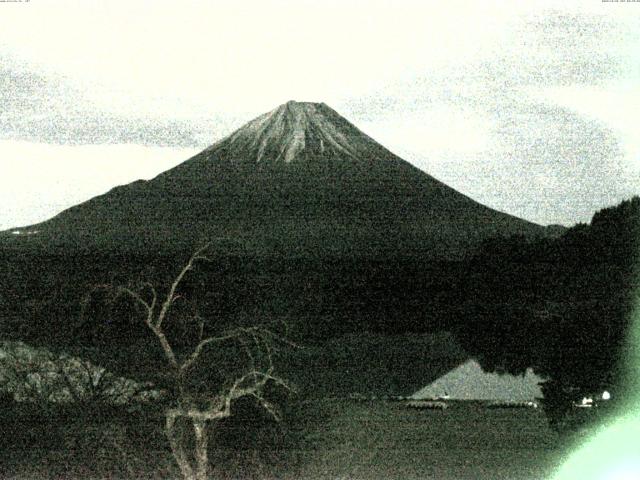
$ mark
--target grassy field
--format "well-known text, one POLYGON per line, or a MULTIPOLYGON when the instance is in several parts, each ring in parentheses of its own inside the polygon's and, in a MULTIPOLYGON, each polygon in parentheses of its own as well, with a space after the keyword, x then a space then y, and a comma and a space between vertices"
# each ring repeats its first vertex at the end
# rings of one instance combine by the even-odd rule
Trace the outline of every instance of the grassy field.
POLYGON ((548 478, 560 456, 561 448, 560 440, 548 427, 543 414, 539 409, 485 409, 480 403, 464 402, 450 404, 448 410, 409 410, 401 403, 379 401, 371 402, 325 401, 321 407, 329 410, 329 421, 325 428, 316 432, 314 438, 317 450, 309 453, 309 458, 300 474, 306 478, 401 479, 539 479, 548 478))
MULTIPOLYGON (((258 427, 257 434, 234 440, 243 447, 234 450, 227 439, 227 448, 212 451, 212 478, 349 479, 424 479, 515 480, 548 478, 555 468, 562 452, 561 441, 549 428, 541 409, 485 409, 479 403, 467 402, 452 403, 445 411, 408 409, 402 402, 327 399, 305 402, 298 410, 297 433, 284 442, 273 432, 280 426, 258 427), (268 451, 275 444, 276 452, 268 451)), ((112 432, 121 432, 119 440, 104 436, 90 416, 67 426, 65 445, 55 445, 51 424, 27 425, 14 423, 12 432, 4 431, 5 441, 4 464, 0 470, 0 478, 36 479, 41 478, 176 478, 178 474, 160 430, 144 432, 132 422, 147 426, 153 417, 120 420, 120 429, 114 428, 114 416, 109 423, 112 432), (43 444, 38 428, 50 433, 49 445, 43 444), (80 447, 92 434, 95 446, 80 447), (129 463, 125 466, 121 460, 126 457, 129 463)), ((213 443, 217 435, 233 437, 233 426, 226 426, 211 435, 213 443)))

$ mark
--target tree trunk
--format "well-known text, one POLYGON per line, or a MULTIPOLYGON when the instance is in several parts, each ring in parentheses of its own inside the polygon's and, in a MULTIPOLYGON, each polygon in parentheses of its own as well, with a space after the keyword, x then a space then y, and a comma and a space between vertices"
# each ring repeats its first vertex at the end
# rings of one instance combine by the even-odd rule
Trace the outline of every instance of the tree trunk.
POLYGON ((197 465, 196 480, 207 480, 208 472, 208 441, 206 429, 206 420, 197 420, 193 419, 193 424, 195 435, 195 439, 196 443, 195 448, 195 456, 197 465))
POLYGON ((166 434, 168 438, 173 455, 185 480, 197 480, 189 460, 184 450, 183 442, 181 440, 176 434, 175 427, 175 423, 178 417, 174 412, 167 412, 166 417, 166 434))

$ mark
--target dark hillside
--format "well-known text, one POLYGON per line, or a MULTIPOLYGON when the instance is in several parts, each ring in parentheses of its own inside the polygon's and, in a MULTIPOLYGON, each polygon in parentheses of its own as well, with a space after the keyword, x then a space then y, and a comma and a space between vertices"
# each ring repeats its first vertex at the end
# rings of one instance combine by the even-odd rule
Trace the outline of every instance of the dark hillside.
POLYGON ((533 365, 538 373, 550 376, 553 382, 548 385, 545 395, 561 397, 560 402, 576 400, 563 395, 589 395, 607 388, 622 399, 626 386, 621 362, 626 360, 633 309, 637 302, 639 287, 638 275, 640 262, 640 197, 635 197, 618 205, 597 212, 589 225, 577 225, 558 238, 533 242, 520 238, 488 241, 468 265, 467 274, 457 287, 456 302, 447 300, 461 342, 469 353, 480 358, 486 369, 518 373, 533 365))

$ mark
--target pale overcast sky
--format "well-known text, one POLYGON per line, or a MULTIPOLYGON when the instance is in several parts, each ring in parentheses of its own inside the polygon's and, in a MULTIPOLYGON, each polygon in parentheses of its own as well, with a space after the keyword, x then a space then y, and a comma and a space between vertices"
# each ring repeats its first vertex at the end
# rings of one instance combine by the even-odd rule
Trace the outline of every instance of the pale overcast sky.
POLYGON ((289 100, 323 101, 394 152, 449 185, 487 205, 542 224, 587 222, 595 210, 640 193, 640 134, 637 127, 640 108, 640 3, 612 3, 599 0, 518 2, 514 1, 284 1, 97 1, 33 0, 23 3, 0 3, 0 229, 35 223, 119 184, 152 176, 184 160, 252 118, 289 100))

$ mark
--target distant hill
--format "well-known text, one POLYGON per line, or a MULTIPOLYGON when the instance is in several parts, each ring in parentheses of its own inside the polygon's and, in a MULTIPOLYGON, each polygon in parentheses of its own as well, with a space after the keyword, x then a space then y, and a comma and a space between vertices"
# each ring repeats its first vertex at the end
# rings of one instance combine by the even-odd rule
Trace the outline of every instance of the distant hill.
POLYGON ((227 137, 176 167, 148 181, 133 182, 71 208, 40 224, 14 229, 1 235, 4 244, 19 248, 23 245, 51 249, 93 249, 147 251, 151 249, 181 249, 207 239, 225 242, 259 255, 363 256, 416 255, 434 257, 457 256, 486 237, 517 235, 547 236, 549 232, 540 226, 481 205, 406 162, 373 140, 325 104, 288 102, 248 123, 227 137))

